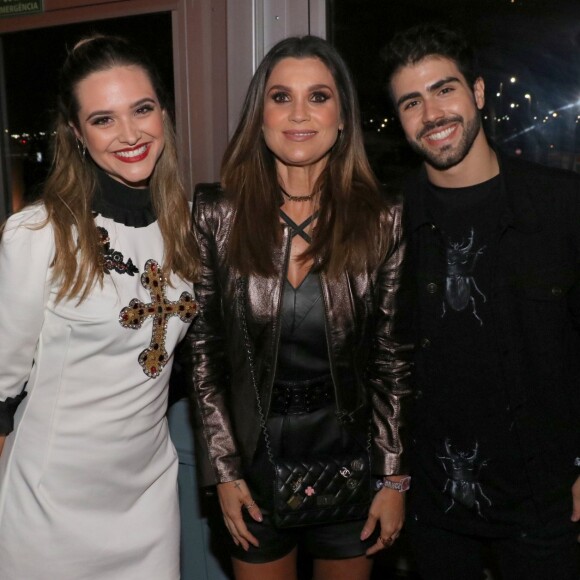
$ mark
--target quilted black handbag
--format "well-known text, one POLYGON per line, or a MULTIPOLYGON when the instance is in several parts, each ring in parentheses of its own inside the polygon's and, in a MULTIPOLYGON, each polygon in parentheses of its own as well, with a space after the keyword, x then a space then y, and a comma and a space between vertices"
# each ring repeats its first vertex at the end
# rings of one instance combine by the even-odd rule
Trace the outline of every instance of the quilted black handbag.
POLYGON ((275 476, 273 488, 273 507, 272 520, 277 527, 282 528, 338 522, 366 518, 372 498, 371 474, 369 453, 370 447, 370 429, 367 440, 367 447, 341 456, 326 456, 306 457, 300 460, 274 457, 270 445, 270 439, 256 381, 253 351, 247 328, 245 310, 244 293, 240 291, 240 315, 252 382, 256 396, 260 422, 265 440, 268 458, 274 469, 275 476))
POLYGON ((277 458, 273 460, 275 471, 273 520, 276 526, 281 528, 335 522, 365 518, 368 514, 371 498, 371 479, 368 455, 364 451, 356 455, 351 454, 340 457, 330 457, 306 458, 302 461, 277 458))

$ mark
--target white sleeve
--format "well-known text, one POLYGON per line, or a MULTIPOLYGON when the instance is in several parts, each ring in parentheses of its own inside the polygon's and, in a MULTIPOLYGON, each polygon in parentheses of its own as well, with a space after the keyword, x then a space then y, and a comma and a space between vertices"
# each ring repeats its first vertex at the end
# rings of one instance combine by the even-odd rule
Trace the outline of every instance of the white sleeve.
POLYGON ((50 287, 51 263, 54 257, 54 239, 52 227, 48 225, 38 228, 47 215, 43 206, 34 206, 10 217, 0 240, 0 359, 1 363, 0 382, 0 414, 2 414, 2 402, 18 396, 29 376, 32 366, 35 352, 44 319, 44 312, 48 300, 50 287))

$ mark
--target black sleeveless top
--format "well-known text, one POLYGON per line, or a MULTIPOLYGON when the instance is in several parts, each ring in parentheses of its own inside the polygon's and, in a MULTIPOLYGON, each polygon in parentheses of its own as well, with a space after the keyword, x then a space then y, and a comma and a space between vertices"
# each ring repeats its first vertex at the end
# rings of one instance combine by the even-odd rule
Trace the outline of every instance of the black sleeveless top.
POLYGON ((325 328, 325 315, 319 277, 317 273, 311 271, 299 286, 295 289, 287 279, 284 288, 281 315, 281 330, 276 379, 281 380, 305 380, 328 374, 330 370, 325 328))
MULTIPOLYGON (((311 270, 298 287, 294 288, 287 279, 284 286, 281 313, 281 329, 276 378, 278 380, 307 380, 331 373, 330 369, 325 324, 325 314, 319 275, 311 270)), ((310 238, 304 230, 316 217, 316 213, 301 224, 297 224, 283 212, 279 212, 282 218, 290 227, 292 237, 299 235, 310 243, 310 238)))

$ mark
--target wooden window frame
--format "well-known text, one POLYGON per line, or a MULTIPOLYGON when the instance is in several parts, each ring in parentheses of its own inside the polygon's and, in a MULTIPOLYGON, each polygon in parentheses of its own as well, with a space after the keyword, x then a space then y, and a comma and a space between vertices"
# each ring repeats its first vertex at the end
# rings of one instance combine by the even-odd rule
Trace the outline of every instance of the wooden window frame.
MULTIPOLYGON (((201 181, 212 181, 218 178, 221 158, 227 142, 228 111, 227 92, 227 55, 226 0, 44 0, 44 13, 0 19, 0 34, 92 21, 162 12, 171 12, 172 26, 175 105, 177 142, 181 168, 186 190, 192 193, 194 184, 201 181)), ((10 196, 9 192, 1 191, 5 200, 10 196)), ((4 132, 6 119, 4 114, 2 132, 4 132)), ((5 85, 3 77, 0 82, 5 85)))

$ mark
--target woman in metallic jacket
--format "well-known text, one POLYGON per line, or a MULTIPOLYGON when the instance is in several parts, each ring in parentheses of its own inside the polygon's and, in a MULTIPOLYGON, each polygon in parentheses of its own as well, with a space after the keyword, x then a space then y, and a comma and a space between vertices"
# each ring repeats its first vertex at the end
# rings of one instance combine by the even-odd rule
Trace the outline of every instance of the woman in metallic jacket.
POLYGON ((315 36, 283 39, 267 54, 250 83, 239 125, 226 151, 222 165, 221 184, 199 184, 196 193, 194 219, 202 260, 201 280, 196 289, 201 312, 188 336, 193 364, 193 391, 198 457, 203 485, 216 484, 237 579, 295 579, 297 545, 306 548, 314 559, 314 579, 368 579, 373 561, 368 556, 393 543, 402 527, 407 474, 404 413, 411 394, 408 383, 410 346, 404 340, 400 294, 400 273, 404 250, 399 203, 381 193, 365 156, 355 91, 346 64, 331 45, 315 36), (318 453, 338 453, 366 441, 370 419, 372 470, 380 482, 366 520, 278 530, 271 521, 273 467, 268 459, 243 327, 245 323, 253 354, 256 383, 274 454, 286 454, 299 458, 318 453))

